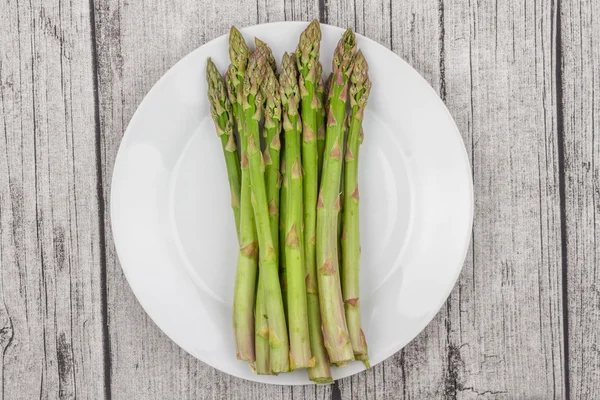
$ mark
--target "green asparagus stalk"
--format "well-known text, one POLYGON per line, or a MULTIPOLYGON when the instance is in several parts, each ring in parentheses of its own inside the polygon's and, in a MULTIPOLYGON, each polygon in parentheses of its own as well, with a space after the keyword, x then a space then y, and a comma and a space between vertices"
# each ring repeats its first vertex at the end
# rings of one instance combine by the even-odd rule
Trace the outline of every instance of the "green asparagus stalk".
POLYGON ((316 271, 316 209, 318 192, 319 170, 318 136, 321 131, 324 137, 322 95, 322 87, 319 94, 319 86, 322 82, 321 73, 322 67, 319 62, 321 33, 318 20, 314 20, 301 35, 296 53, 299 75, 298 81, 301 96, 302 138, 302 164, 304 172, 304 199, 304 237, 305 253, 307 305, 311 352, 315 359, 315 366, 308 369, 310 379, 318 383, 332 383, 330 364, 323 342, 318 295, 316 271))
POLYGON ((271 233, 267 198, 264 175, 264 162, 260 147, 259 123, 261 119, 263 101, 262 94, 259 89, 266 74, 268 46, 260 46, 250 57, 244 81, 243 107, 245 116, 244 120, 245 124, 244 135, 247 141, 247 154, 242 151, 242 164, 246 158, 249 166, 252 196, 252 202, 256 223, 258 238, 261 274, 263 275, 261 280, 265 298, 269 331, 269 343, 270 347, 269 360, 271 371, 275 374, 289 370, 287 327, 284 311, 278 272, 278 256, 274 249, 274 241, 271 233))
POLYGON ((317 124, 318 128, 317 133, 318 173, 318 179, 320 184, 323 162, 323 154, 325 146, 325 138, 326 126, 325 122, 326 116, 326 108, 325 104, 326 100, 325 96, 326 94, 326 88, 325 83, 322 77, 322 66, 319 61, 317 70, 318 84, 316 91, 317 98, 318 98, 321 105, 320 112, 317 116, 317 124))
POLYGON ((242 98, 243 94, 242 88, 250 52, 244 39, 239 31, 233 25, 230 30, 229 45, 229 55, 231 63, 227 72, 228 80, 227 84, 229 97, 231 102, 238 131, 241 140, 243 128, 244 111, 242 106, 243 102, 242 98))
POLYGON ((329 105, 329 94, 331 90, 333 81, 334 73, 332 73, 334 72, 330 73, 325 84, 324 94, 325 98, 324 99, 324 104, 326 113, 326 117, 328 115, 329 105))
POLYGON ((310 345, 308 322, 306 290, 306 271, 304 263, 303 216, 303 183, 301 157, 301 140, 302 124, 299 112, 299 98, 298 75, 294 55, 289 55, 285 52, 282 62, 282 71, 280 77, 280 89, 282 105, 283 127, 285 139, 285 161, 288 184, 287 188, 285 226, 284 230, 286 236, 284 250, 286 260, 287 296, 287 303, 290 339, 290 366, 291 370, 314 366, 310 345))
POLYGON ((237 233, 239 239, 240 209, 240 195, 241 177, 239 157, 233 129, 233 115, 232 106, 229 100, 223 79, 212 60, 209 58, 207 63, 206 76, 208 84, 208 94, 210 105, 211 115, 213 119, 217 133, 220 138, 224 154, 230 188, 231 200, 231 205, 233 210, 237 233))
MULTIPOLYGON (((265 183, 269 208, 269 214, 271 231, 274 242, 274 250, 279 255, 279 193, 281 185, 280 160, 280 154, 281 144, 280 140, 281 120, 281 103, 279 83, 273 69, 273 64, 270 68, 266 68, 265 77, 261 86, 261 91, 264 101, 264 113, 265 117, 263 134, 265 141, 265 149, 263 153, 265 168, 265 183)), ((258 39, 255 39, 258 46, 267 45, 258 39)), ((273 53, 269 50, 267 53, 270 59, 273 53)))
POLYGON ((358 159, 359 153, 359 147, 363 140, 362 122, 371 87, 371 83, 368 77, 368 65, 361 51, 359 51, 354 58, 354 64, 349 91, 350 97, 351 112, 345 159, 344 184, 344 203, 342 245, 343 254, 342 259, 342 285, 346 316, 353 350, 356 359, 362 360, 367 368, 369 368, 368 350, 365 336, 361 327, 359 292, 359 272, 360 252, 359 217, 358 159))
MULTIPOLYGON (((271 227, 275 244, 279 249, 279 243, 285 243, 285 234, 283 230, 283 220, 282 216, 286 205, 281 201, 285 194, 282 186, 284 169, 285 169, 284 161, 281 155, 281 141, 280 134, 272 139, 268 138, 268 133, 265 129, 265 139, 267 143, 271 143, 272 148, 269 155, 271 163, 268 162, 266 153, 264 157, 266 163, 265 172, 266 186, 270 209, 272 208, 272 200, 276 198, 276 203, 278 207, 277 221, 278 225, 274 225, 275 218, 271 214, 271 227), (269 196, 269 193, 273 193, 269 188, 274 176, 269 170, 273 171, 278 170, 278 184, 277 191, 278 197, 269 196)), ((285 278, 285 257, 279 255, 280 271, 280 282, 285 311, 287 316, 287 311, 286 306, 287 302, 286 291, 287 286, 285 278)), ((268 51, 266 57, 271 70, 276 78, 277 74, 277 64, 271 50, 266 43, 255 37, 255 41, 256 47, 267 46, 268 51)), ((279 123, 278 132, 281 130, 280 121, 281 114, 280 103, 277 111, 279 118, 275 118, 275 122, 279 123)), ((279 102, 279 84, 276 79, 274 83, 277 85, 276 95, 279 102)), ((265 80, 272 79, 267 69, 267 77, 265 80)), ((268 110, 264 110, 266 114, 265 121, 268 117, 268 110)))
POLYGON ((322 106, 316 92, 318 84, 318 61, 320 53, 320 46, 321 34, 318 20, 314 20, 301 34, 296 53, 299 75, 298 79, 301 98, 302 137, 302 165, 304 173, 304 199, 304 209, 305 249, 307 270, 309 274, 316 269, 315 265, 316 237, 316 208, 318 192, 318 153, 317 146, 318 118, 321 113, 322 106))
MULTIPOLYGON (((339 212, 337 220, 337 227, 338 249, 338 260, 341 266, 342 264, 342 245, 341 247, 342 241, 342 232, 344 211, 344 205, 345 205, 344 201, 345 197, 344 188, 344 182, 342 178, 342 184, 340 192, 341 192, 340 197, 340 202, 341 206, 339 212)), ((343 270, 340 270, 340 279, 343 283, 343 270)), ((342 174, 344 174, 344 167, 342 170, 342 174)))
POLYGON ((256 362, 256 372, 260 375, 272 375, 269 360, 270 347, 269 344, 269 333, 267 313, 265 301, 265 293, 261 279, 261 275, 259 270, 259 281, 256 294, 255 329, 256 362))
POLYGON ((345 114, 349 77, 352 71, 352 58, 356 47, 354 33, 348 28, 336 47, 332 65, 333 76, 329 93, 329 107, 326 132, 326 144, 324 154, 324 161, 317 210, 317 252, 318 282, 324 341, 331 362, 340 366, 355 358, 350 341, 344 310, 339 272, 337 225, 338 214, 340 209, 340 187, 343 157, 345 114))
POLYGON ((247 141, 242 134, 243 130, 242 85, 246 70, 249 52, 243 37, 233 26, 230 35, 230 54, 231 64, 227 72, 226 78, 228 93, 236 118, 238 133, 241 137, 241 175, 240 208, 239 250, 234 295, 233 313, 234 317, 234 330, 238 359, 247 360, 254 369, 255 355, 255 328, 254 313, 255 287, 257 271, 258 247, 254 217, 251 201, 250 180, 246 151, 247 147, 247 141))
MULTIPOLYGON (((264 126, 265 148, 263 154, 265 165, 265 183, 269 208, 269 215, 271 232, 274 243, 274 251, 279 255, 279 192, 281 184, 280 165, 280 136, 281 104, 279 90, 279 84, 272 68, 266 68, 266 76, 261 87, 261 91, 265 102, 265 119, 264 126)), ((267 319, 263 317, 267 314, 265 302, 261 298, 264 294, 261 278, 264 274, 259 273, 259 277, 256 318, 257 322, 266 327, 266 335, 260 335, 256 337, 257 373, 270 373, 268 361, 269 349, 267 319)), ((255 38, 257 47, 264 45, 260 40, 255 38)), ((273 55, 269 50, 270 59, 273 55)))
MULTIPOLYGON (((286 198, 287 200, 288 178, 286 173, 285 156, 285 148, 282 148, 284 157, 281 157, 281 169, 282 185, 280 191, 280 211, 279 240, 281 244, 285 243, 286 234, 285 229, 285 222, 287 214, 287 205, 286 198)), ((286 256, 280 257, 279 272, 283 299, 286 316, 288 315, 287 304, 287 285, 286 262, 286 256)))

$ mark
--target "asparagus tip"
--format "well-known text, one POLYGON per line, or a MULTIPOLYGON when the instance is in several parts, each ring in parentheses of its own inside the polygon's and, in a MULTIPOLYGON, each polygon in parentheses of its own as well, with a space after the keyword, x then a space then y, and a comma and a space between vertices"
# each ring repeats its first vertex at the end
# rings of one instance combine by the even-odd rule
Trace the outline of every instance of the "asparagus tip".
MULTIPOLYGON (((212 59, 208 58, 206 72, 206 78, 208 85, 208 97, 210 104, 211 115, 214 121, 218 136, 226 135, 231 136, 233 120, 231 106, 223 79, 212 59)), ((223 144, 225 150, 230 151, 235 150, 227 140, 223 144)))
MULTIPOLYGON (((250 56, 247 66, 243 88, 246 99, 250 93, 251 94, 260 97, 259 88, 260 88, 265 77, 267 57, 268 53, 271 50, 266 46, 261 46, 254 51, 250 56)), ((262 103, 262 99, 256 99, 261 103, 262 103)))
POLYGON ((314 19, 301 34, 297 47, 295 52, 299 71, 302 73, 304 79, 308 79, 314 84, 318 82, 318 77, 320 73, 319 68, 319 62, 321 33, 319 20, 314 19))
POLYGON ((309 24, 305 30, 301 33, 298 47, 300 48, 304 47, 317 45, 318 46, 321 39, 321 33, 319 20, 315 19, 309 24))
MULTIPOLYGON (((348 28, 344 33, 341 38, 339 42, 338 46, 344 55, 348 56, 352 56, 356 49, 356 40, 355 35, 352 28, 348 28)), ((337 53, 337 48, 336 51, 337 53)))
POLYGON ((359 50, 354 57, 353 63, 354 65, 353 70, 352 81, 353 83, 366 81, 368 78, 368 64, 365 57, 361 50, 359 50))
POLYGON ((341 84, 342 79, 342 75, 346 75, 349 74, 352 67, 352 62, 356 48, 356 42, 354 33, 350 27, 344 33, 342 37, 338 43, 334 53, 332 65, 332 71, 337 85, 341 84), (339 73, 335 73, 339 70, 339 73))
MULTIPOLYGON (((296 59, 294 53, 290 54, 286 52, 283 56, 281 64, 282 71, 279 77, 280 94, 283 110, 290 115, 297 115, 300 99, 300 92, 298 84, 298 73, 296 65, 296 59)), ((284 129, 290 129, 291 122, 289 118, 283 118, 284 129)))
POLYGON ((223 86, 223 82, 222 77, 215 64, 210 57, 207 60, 206 75, 207 81, 209 84, 209 89, 214 90, 214 87, 218 85, 220 90, 223 86))
POLYGON ((255 42, 255 45, 257 48, 262 46, 266 45, 266 42, 263 41, 257 37, 254 38, 255 42))
POLYGON ((267 43, 261 40, 257 37, 254 38, 256 48, 266 47, 267 48, 266 57, 267 61, 271 68, 271 69, 275 74, 277 71, 277 64, 272 52, 271 48, 269 47, 267 43))
POLYGON ((242 74, 245 72, 248 61, 249 50, 244 38, 238 29, 233 25, 230 30, 229 43, 229 53, 231 62, 235 69, 237 70, 242 74))
POLYGON ((351 77, 350 96, 350 104, 352 108, 358 107, 353 113, 355 117, 362 119, 362 115, 366 106, 370 92, 371 86, 371 82, 368 75, 368 64, 363 53, 359 50, 354 57, 351 77))

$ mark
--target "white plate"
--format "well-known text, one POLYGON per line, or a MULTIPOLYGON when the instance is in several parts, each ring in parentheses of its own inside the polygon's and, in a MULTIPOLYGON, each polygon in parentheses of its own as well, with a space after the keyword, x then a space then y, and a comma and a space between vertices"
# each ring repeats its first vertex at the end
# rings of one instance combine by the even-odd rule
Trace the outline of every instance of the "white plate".
MULTIPOLYGON (((114 169, 111 197, 112 228, 121 265, 135 294, 150 317, 173 341, 198 359, 226 373, 254 381, 281 384, 309 384, 305 370, 270 378, 253 374, 246 363, 236 360, 232 326, 232 301, 237 252, 235 231, 223 154, 209 113, 205 77, 206 58, 210 56, 223 73, 229 64, 227 36, 221 36, 199 48, 181 60, 161 78, 144 99, 130 122, 120 147, 114 169)), ((447 298, 461 270, 470 239, 473 211, 473 193, 470 167, 462 139, 452 118, 442 102, 422 77, 398 56, 370 39, 358 35, 358 45, 368 60, 373 84, 364 122, 365 138, 360 157, 362 263, 361 268, 361 310, 372 366, 381 362, 402 348, 429 323, 447 298)), ((294 51, 300 33, 307 24, 303 22, 279 22, 241 29, 249 44, 254 35, 268 42, 279 61, 284 51, 294 51)), ((333 50, 344 30, 322 24, 321 58, 325 74, 329 74, 333 50)), ((344 368, 332 370, 336 380, 364 370, 362 363, 355 362, 344 368)))

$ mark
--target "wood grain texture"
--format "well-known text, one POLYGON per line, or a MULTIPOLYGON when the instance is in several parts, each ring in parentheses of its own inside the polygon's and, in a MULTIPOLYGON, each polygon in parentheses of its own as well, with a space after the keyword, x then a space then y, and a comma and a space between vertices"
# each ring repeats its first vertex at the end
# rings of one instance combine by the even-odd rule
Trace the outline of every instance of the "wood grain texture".
POLYGON ((561 2, 559 41, 562 55, 562 91, 561 112, 564 143, 566 235, 568 310, 569 377, 571 398, 594 398, 600 391, 600 353, 598 349, 600 345, 600 293, 598 289, 600 253, 600 220, 597 216, 600 212, 600 167, 597 162, 600 157, 600 141, 598 131, 600 124, 600 3, 593 1, 580 1, 569 0, 561 2))
POLYGON ((0 3, 0 130, 3 134, 0 143, 0 230, 0 399, 103 399, 105 394, 101 288, 102 284, 102 256, 95 150, 95 126, 90 19, 88 2, 7 0, 0 3))

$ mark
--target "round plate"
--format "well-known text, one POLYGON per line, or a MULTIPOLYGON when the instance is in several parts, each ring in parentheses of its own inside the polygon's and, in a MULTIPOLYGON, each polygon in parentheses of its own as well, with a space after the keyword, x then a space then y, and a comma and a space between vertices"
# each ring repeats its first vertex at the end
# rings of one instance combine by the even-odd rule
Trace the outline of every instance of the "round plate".
MULTIPOLYGON (((309 384, 306 371, 270 376, 257 376, 245 362, 236 360, 232 326, 232 302, 237 253, 237 243, 223 153, 209 111, 205 73, 206 60, 210 56, 223 73, 228 65, 228 35, 207 43, 185 57, 165 74, 146 96, 130 122, 120 147, 114 169, 111 196, 111 221, 116 247, 123 270, 137 298, 155 323, 176 343, 198 359, 226 373, 253 381, 282 384, 309 384)), ((360 156, 361 214, 361 313, 372 365, 376 365, 400 350, 430 322, 450 293, 462 267, 470 239, 473 211, 473 193, 470 166, 461 137, 451 116, 438 96, 420 75, 395 54, 370 39, 357 35, 357 43, 369 62, 372 89, 364 120, 365 137, 360 156)), ((307 24, 303 22, 279 22, 241 29, 249 44, 255 35, 270 45, 278 61, 285 51, 294 51, 300 34, 307 24)), ((340 28, 322 25, 321 59, 326 77, 330 71, 333 51, 343 32, 340 28)), ((364 370, 363 363, 355 362, 341 369, 333 368, 334 378, 342 378, 364 370)))

